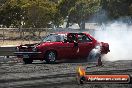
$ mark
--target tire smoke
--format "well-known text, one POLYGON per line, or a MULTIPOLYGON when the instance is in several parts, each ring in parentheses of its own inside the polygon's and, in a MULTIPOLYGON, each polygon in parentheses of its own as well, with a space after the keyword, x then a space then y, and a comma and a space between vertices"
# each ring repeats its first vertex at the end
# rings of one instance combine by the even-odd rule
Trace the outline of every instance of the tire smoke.
POLYGON ((110 52, 102 58, 107 61, 127 60, 132 60, 132 25, 129 25, 126 23, 116 21, 116 22, 106 24, 102 24, 104 25, 98 27, 97 30, 99 31, 95 31, 94 36, 97 40, 104 42, 109 43, 110 48, 110 52))
POLYGON ((97 61, 101 56, 101 47, 100 46, 96 46, 95 48, 91 50, 88 56, 87 61, 90 62, 97 62, 97 61))
MULTIPOLYGON (((104 24, 103 24, 100 26, 96 25, 98 26, 94 27, 94 29, 86 30, 76 30, 72 29, 66 30, 63 31, 70 32, 87 32, 91 34, 94 38, 101 42, 104 42, 109 43, 110 52, 107 54, 103 56, 103 60, 108 61, 126 60, 132 60, 132 22, 131 25, 120 20, 112 22, 111 22, 104 24)), ((85 25, 88 26, 90 25, 85 25)))

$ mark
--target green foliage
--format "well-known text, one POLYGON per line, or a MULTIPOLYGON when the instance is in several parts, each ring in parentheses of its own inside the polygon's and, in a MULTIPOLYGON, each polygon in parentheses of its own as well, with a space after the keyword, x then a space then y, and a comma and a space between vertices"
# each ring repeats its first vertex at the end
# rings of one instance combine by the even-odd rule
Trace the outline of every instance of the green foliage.
POLYGON ((71 12, 72 14, 72 11, 77 13, 76 14, 78 18, 76 19, 78 19, 77 22, 79 19, 79 22, 82 20, 88 19, 90 15, 92 15, 98 11, 99 11, 100 7, 100 0, 84 0, 80 1, 80 0, 75 4, 75 8, 74 6, 75 9, 72 9, 71 12), (74 10, 76 11, 73 11, 74 10))
POLYGON ((19 3, 14 3, 15 0, 11 0, 10 2, 7 1, 2 7, 0 10, 0 18, 1 22, 0 23, 8 27, 12 25, 14 26, 18 26, 19 22, 19 21, 21 18, 21 6, 20 8, 19 3))
POLYGON ((17 27, 21 26, 22 25, 24 27, 48 27, 49 23, 53 21, 57 10, 56 7, 56 2, 49 0, 8 0, 2 7, 1 5, 0 13, 0 17, 1 21, 0 24, 4 25, 8 27, 12 25, 12 26, 17 27))
MULTIPOLYGON (((82 23, 85 23, 85 20, 89 18, 89 16, 95 13, 99 10, 101 6, 100 5, 100 0, 60 0, 59 6, 58 7, 63 18, 66 19, 64 18, 68 17, 68 23, 73 23, 77 23, 81 26, 82 23)), ((68 28, 69 24, 67 26, 68 28)))
POLYGON ((55 13, 56 9, 55 3, 51 2, 49 2, 46 0, 33 0, 35 1, 30 1, 27 5, 26 4, 24 8, 27 14, 26 15, 25 17, 26 21, 25 19, 26 25, 26 26, 31 27, 47 27, 49 22, 52 21, 53 17, 55 13))
POLYGON ((130 12, 130 8, 129 8, 132 3, 132 0, 102 0, 102 8, 106 10, 107 11, 110 18, 113 19, 119 18, 119 17, 123 16, 127 16, 131 13, 128 12, 130 12))
POLYGON ((122 16, 131 16, 132 18, 132 0, 0 0, 0 25, 3 25, 7 27, 13 26, 11 27, 36 27, 34 28, 41 27, 49 27, 50 22, 51 23, 55 25, 57 27, 59 27, 59 25, 63 24, 64 21, 67 21, 67 28, 69 25, 69 23, 78 23, 80 26, 85 23, 85 20, 88 20, 90 16, 102 9, 106 11, 107 11, 108 15, 109 18, 114 19, 118 18, 122 16))

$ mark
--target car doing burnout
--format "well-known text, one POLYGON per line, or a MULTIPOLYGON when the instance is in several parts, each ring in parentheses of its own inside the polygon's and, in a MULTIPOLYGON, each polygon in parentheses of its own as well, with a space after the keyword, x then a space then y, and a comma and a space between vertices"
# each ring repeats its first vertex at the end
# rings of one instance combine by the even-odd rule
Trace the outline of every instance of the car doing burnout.
POLYGON ((86 58, 90 59, 89 60, 94 57, 94 58, 101 57, 102 54, 106 54, 110 51, 109 49, 109 45, 108 43, 100 42, 95 39, 90 35, 87 33, 52 33, 48 35, 45 37, 41 39, 43 40, 39 43, 33 44, 29 44, 21 45, 16 47, 17 52, 13 52, 20 58, 23 58, 24 63, 27 64, 32 63, 34 59, 35 60, 44 60, 48 63, 53 63, 57 60, 59 60, 63 58, 68 59, 86 58))

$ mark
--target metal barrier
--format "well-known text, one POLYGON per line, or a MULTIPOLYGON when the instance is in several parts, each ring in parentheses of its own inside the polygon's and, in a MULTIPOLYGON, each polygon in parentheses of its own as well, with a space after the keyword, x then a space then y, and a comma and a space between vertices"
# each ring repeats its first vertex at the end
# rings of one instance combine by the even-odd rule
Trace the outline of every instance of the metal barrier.
POLYGON ((1 47, 0 48, 0 56, 14 56, 14 52, 16 51, 16 46, 3 46, 1 47))
POLYGON ((5 63, 3 64, 8 63, 19 63, 23 62, 21 58, 17 58, 14 53, 16 50, 16 46, 3 46, 1 47, 0 48, 0 63, 5 63))

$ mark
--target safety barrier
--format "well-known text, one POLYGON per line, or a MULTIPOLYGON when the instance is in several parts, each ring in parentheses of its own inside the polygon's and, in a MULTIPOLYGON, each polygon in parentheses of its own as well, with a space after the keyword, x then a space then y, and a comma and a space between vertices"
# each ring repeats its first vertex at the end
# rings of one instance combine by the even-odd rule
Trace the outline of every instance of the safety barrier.
POLYGON ((14 56, 14 52, 16 51, 16 46, 1 46, 0 49, 0 56, 14 56))
POLYGON ((21 58, 17 58, 14 53, 16 50, 16 46, 0 46, 0 63, 21 63, 22 61, 22 59, 21 58))

